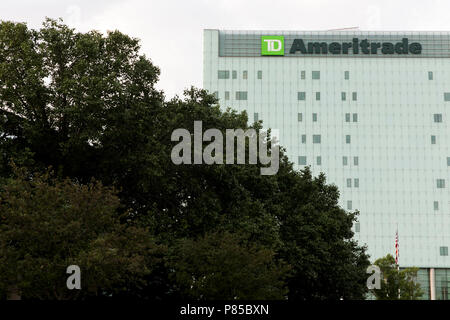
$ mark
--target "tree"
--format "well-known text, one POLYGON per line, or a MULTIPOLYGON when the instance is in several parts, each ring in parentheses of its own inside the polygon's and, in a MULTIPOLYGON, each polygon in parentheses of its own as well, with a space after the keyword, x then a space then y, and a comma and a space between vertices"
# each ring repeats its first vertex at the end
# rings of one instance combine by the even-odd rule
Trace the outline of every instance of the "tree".
MULTIPOLYGON (((83 182, 89 182, 92 177, 106 172, 114 174, 108 179, 115 182, 125 180, 130 177, 117 176, 122 172, 112 172, 107 160, 111 157, 116 166, 121 162, 116 159, 131 156, 130 152, 151 140, 152 135, 146 135, 153 122, 145 120, 153 119, 157 121, 163 98, 163 94, 153 88, 160 70, 143 56, 138 55, 139 41, 118 32, 111 32, 105 37, 99 32, 78 33, 58 21, 47 19, 40 30, 29 30, 24 23, 0 22, 0 80, 1 134, 0 143, 2 151, 1 170, 6 174, 12 174, 7 165, 10 157, 26 159, 32 156, 34 166, 44 169, 51 165, 62 176, 76 177, 83 182), (132 125, 136 130, 119 130, 132 125), (127 145, 133 140, 133 148, 127 145)), ((137 159, 150 168, 151 160, 137 159)))
POLYGON ((289 298, 302 300, 309 299, 362 299, 367 291, 365 270, 369 266, 369 262, 365 247, 361 247, 352 239, 353 235, 351 228, 357 218, 358 212, 347 212, 338 206, 339 193, 336 186, 326 184, 325 174, 321 174, 313 179, 309 166, 300 172, 293 171, 287 166, 283 166, 278 175, 280 192, 277 199, 283 208, 279 217, 281 223, 280 234, 283 243, 279 251, 280 256, 292 266, 292 276, 288 278, 289 298))
MULTIPOLYGON (((200 260, 185 260, 185 252, 190 246, 181 246, 186 250, 174 250, 181 244, 194 242, 209 247, 211 234, 232 235, 249 242, 244 246, 235 243, 232 251, 247 257, 263 251, 266 265, 280 265, 283 260, 292 267, 286 279, 290 299, 317 299, 362 298, 365 293, 365 269, 369 263, 364 247, 359 247, 352 239, 351 225, 356 219, 356 213, 349 213, 338 206, 339 192, 335 186, 326 184, 324 175, 313 178, 309 169, 298 172, 281 149, 279 172, 271 177, 260 175, 261 163, 240 165, 174 165, 170 157, 172 148, 171 133, 179 127, 193 132, 194 121, 202 120, 204 130, 214 127, 224 133, 226 129, 261 129, 262 122, 249 125, 247 113, 221 109, 214 97, 204 90, 190 88, 181 96, 165 102, 163 93, 154 88, 160 71, 149 59, 139 53, 139 41, 116 31, 103 35, 98 32, 78 33, 58 21, 47 20, 40 30, 29 30, 25 24, 6 22, 0 23, 0 82, 5 85, 0 86, 0 173, 3 180, 14 174, 8 164, 11 159, 38 172, 52 166, 61 180, 67 177, 86 185, 93 178, 117 189, 120 202, 117 213, 124 224, 136 224, 149 230, 150 235, 170 249, 163 261, 172 261, 173 255, 178 255, 186 273, 195 270, 187 265, 188 261, 197 266, 200 260)), ((170 263, 158 265, 154 272, 146 276, 144 286, 126 284, 116 296, 158 299, 181 296, 179 278, 172 276, 170 263)), ((199 289, 197 298, 215 296, 214 292, 207 293, 199 289)), ((250 267, 245 258, 233 260, 250 267)), ((264 277, 268 281, 276 278, 264 277)))
POLYGON ((0 195, 0 292, 19 295, 26 299, 77 299, 106 294, 114 294, 124 285, 131 283, 142 285, 143 277, 151 272, 150 266, 158 264, 163 248, 156 244, 145 229, 119 223, 116 212, 119 200, 110 189, 104 187, 98 182, 81 185, 70 180, 59 181, 46 174, 29 174, 22 170, 17 170, 17 176, 11 179, 1 188, 0 195), (68 290, 66 286, 66 268, 71 265, 78 265, 81 270, 81 278, 82 290, 68 290))
POLYGON ((222 300, 283 299, 287 292, 283 278, 287 276, 289 268, 281 262, 276 263, 274 259, 275 252, 242 239, 239 235, 227 233, 211 233, 195 240, 189 239, 182 239, 176 248, 171 265, 173 269, 173 276, 182 293, 184 298, 194 298, 204 300, 222 300))
POLYGON ((419 269, 414 267, 398 270, 394 258, 390 253, 387 256, 377 259, 374 264, 380 267, 382 274, 381 288, 370 290, 375 296, 377 300, 416 300, 421 298, 423 294, 420 284, 416 282, 417 278, 417 273, 419 269))

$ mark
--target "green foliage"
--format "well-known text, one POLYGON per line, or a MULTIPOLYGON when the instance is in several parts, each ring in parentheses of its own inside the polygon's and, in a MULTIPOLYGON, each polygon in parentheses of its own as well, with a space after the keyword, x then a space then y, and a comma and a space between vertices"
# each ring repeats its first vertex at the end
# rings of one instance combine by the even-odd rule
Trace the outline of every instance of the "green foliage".
MULTIPOLYGON (((160 70, 139 53, 139 41, 116 31, 103 35, 98 32, 78 33, 57 21, 47 20, 41 30, 30 30, 22 23, 0 22, 0 92, 0 179, 0 185, 15 175, 8 164, 12 159, 19 165, 40 172, 51 165, 60 179, 69 178, 83 186, 89 185, 92 178, 117 189, 120 202, 113 207, 122 224, 146 228, 151 237, 168 247, 170 253, 164 253, 165 264, 154 265, 152 255, 143 254, 147 269, 154 271, 145 275, 145 283, 123 282, 113 296, 147 299, 187 296, 200 299, 211 299, 221 297, 244 297, 280 298, 285 295, 283 287, 288 287, 290 299, 317 299, 362 298, 366 292, 365 270, 369 263, 365 250, 353 241, 351 227, 358 213, 349 213, 338 206, 339 192, 335 186, 326 184, 324 175, 313 178, 309 168, 297 173, 281 149, 279 172, 272 176, 261 176, 260 165, 173 165, 170 156, 172 148, 171 134, 177 127, 193 131, 194 121, 202 120, 203 130, 214 128, 221 130, 236 128, 249 129, 247 114, 229 110, 222 112, 214 97, 203 90, 192 88, 185 91, 183 96, 164 101, 163 93, 154 88, 160 70), (186 289, 191 278, 221 273, 226 274, 225 264, 214 263, 201 267, 202 261, 216 255, 222 259, 229 254, 231 268, 242 269, 235 278, 224 278, 219 291, 208 281, 190 290, 186 289), (225 238, 219 252, 214 252, 213 246, 221 235, 225 238), (288 265, 289 273, 277 272, 273 266, 288 265), (255 284, 243 280, 245 276, 257 283, 261 290, 255 290, 255 284), (206 248, 204 254, 196 250, 196 246, 206 248), (173 276, 172 268, 181 271, 173 276), (257 270, 263 270, 260 276, 256 275, 257 270)), ((104 250, 89 251, 76 257, 85 261, 108 261, 104 250)), ((45 233, 35 233, 36 241, 45 247, 45 233)), ((91 239, 101 248, 107 240, 91 239)), ((60 209, 54 208, 47 215, 57 214, 60 209)), ((126 246, 125 236, 116 242, 126 246)), ((259 130, 262 123, 255 123, 252 127, 259 130)))
POLYGON ((0 289, 3 293, 10 288, 16 288, 23 298, 54 299, 69 299, 100 295, 106 292, 113 293, 129 283, 137 283, 142 282, 143 277, 151 272, 150 266, 158 263, 158 255, 164 249, 154 243, 147 230, 138 227, 119 223, 116 212, 120 200, 109 189, 104 187, 98 182, 81 185, 68 180, 60 181, 53 178, 48 174, 28 174, 23 170, 17 172, 17 177, 10 179, 0 192, 0 289), (73 264, 78 265, 82 273, 82 290, 68 290, 66 286, 66 268, 73 264))
POLYGON ((260 299, 283 299, 287 292, 282 278, 287 274, 289 268, 281 262, 275 263, 274 258, 274 251, 246 241, 235 234, 225 233, 211 233, 195 240, 189 239, 182 239, 176 249, 172 263, 173 269, 173 275, 185 298, 193 298, 209 300, 260 299))
POLYGON ((380 289, 374 289, 370 291, 375 295, 377 300, 417 300, 421 298, 423 294, 420 284, 416 282, 418 269, 414 267, 397 270, 394 257, 389 253, 387 256, 376 260, 374 264, 380 267, 383 276, 380 289))
POLYGON ((121 152, 127 152, 126 143, 129 138, 139 145, 144 139, 145 130, 129 132, 119 130, 125 126, 132 126, 138 129, 145 126, 149 127, 151 123, 145 123, 146 118, 153 116, 145 105, 152 105, 156 108, 151 111, 158 112, 157 106, 162 103, 162 93, 155 90, 153 86, 159 73, 159 69, 153 66, 150 61, 138 55, 139 46, 138 41, 119 32, 109 32, 106 37, 97 32, 79 33, 54 20, 47 20, 41 30, 28 30, 25 24, 6 22, 0 24, 0 93, 2 126, 0 143, 4 151, 2 165, 3 171, 9 160, 8 157, 14 155, 14 159, 25 150, 32 152, 36 165, 46 168, 49 163, 64 176, 74 176, 86 182, 98 173, 97 160, 102 160, 114 153, 116 159, 121 156, 121 152), (146 113, 148 117, 140 118, 141 113, 146 113))
POLYGON ((281 224, 280 232, 283 244, 279 251, 281 257, 293 267, 294 276, 289 279, 289 299, 362 299, 367 290, 365 286, 366 277, 365 270, 370 264, 364 247, 359 247, 353 238, 352 225, 356 220, 358 213, 347 212, 338 206, 339 193, 335 185, 327 185, 323 173, 314 179, 308 167, 299 173, 289 170, 282 170, 277 176, 279 180, 280 192, 278 198, 283 208, 280 218, 281 224))

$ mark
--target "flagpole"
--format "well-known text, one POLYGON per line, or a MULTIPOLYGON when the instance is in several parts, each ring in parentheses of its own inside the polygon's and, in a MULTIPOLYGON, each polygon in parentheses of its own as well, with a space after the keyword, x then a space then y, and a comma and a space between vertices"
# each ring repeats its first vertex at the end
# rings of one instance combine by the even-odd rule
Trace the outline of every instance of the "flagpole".
POLYGON ((397 269, 399 272, 399 244, 398 227, 398 221, 396 224, 396 257, 397 269))
POLYGON ((401 296, 400 291, 400 279, 399 262, 399 243, 398 226, 398 221, 396 224, 396 232, 395 247, 396 259, 395 257, 397 270, 398 276, 398 285, 399 283, 398 292, 398 298, 399 300, 401 296))

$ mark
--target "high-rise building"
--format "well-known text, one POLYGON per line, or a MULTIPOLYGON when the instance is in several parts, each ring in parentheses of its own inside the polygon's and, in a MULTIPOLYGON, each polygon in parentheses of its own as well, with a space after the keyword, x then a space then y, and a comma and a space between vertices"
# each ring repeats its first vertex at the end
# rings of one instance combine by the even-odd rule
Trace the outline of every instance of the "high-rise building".
POLYGON ((355 237, 361 244, 367 244, 372 261, 394 251, 395 233, 399 234, 399 264, 401 268, 415 266, 420 268, 418 279, 424 289, 426 299, 449 299, 450 277, 450 257, 447 250, 450 245, 450 32, 373 32, 351 31, 310 32, 282 31, 238 31, 204 30, 204 88, 215 94, 219 99, 221 107, 247 111, 250 122, 262 120, 265 128, 279 129, 280 144, 287 148, 287 154, 299 169, 309 165, 315 175, 324 172, 329 182, 337 185, 341 193, 340 204, 344 209, 360 211, 359 222, 354 225, 355 237))

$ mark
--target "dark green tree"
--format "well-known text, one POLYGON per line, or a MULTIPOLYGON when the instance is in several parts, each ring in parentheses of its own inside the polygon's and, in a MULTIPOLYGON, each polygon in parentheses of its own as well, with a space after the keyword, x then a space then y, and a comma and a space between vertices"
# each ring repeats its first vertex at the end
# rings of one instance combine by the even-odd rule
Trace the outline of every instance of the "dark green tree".
POLYGON ((86 185, 81 185, 68 179, 60 181, 51 177, 49 173, 43 174, 30 174, 22 170, 17 170, 17 176, 9 179, 0 191, 0 295, 15 294, 25 299, 79 299, 118 293, 123 286, 134 284, 142 286, 144 279, 161 260, 165 248, 156 244, 146 229, 120 223, 117 214, 119 200, 111 190, 102 186, 99 182, 92 182, 86 185), (81 270, 81 290, 68 290, 66 283, 66 268, 71 265, 78 265, 81 270))
POLYGON ((281 222, 280 235, 283 244, 279 251, 280 256, 293 267, 293 275, 288 281, 290 299, 362 299, 367 290, 365 283, 367 277, 364 272, 369 265, 368 256, 365 252, 365 248, 360 246, 352 239, 353 235, 351 228, 357 218, 358 212, 347 212, 338 206, 339 193, 336 185, 327 185, 324 174, 313 178, 308 167, 300 172, 296 172, 286 166, 277 176, 280 190, 278 200, 283 209, 279 217, 281 222))
POLYGON ((175 247, 172 264, 173 268, 173 276, 182 293, 182 297, 206 300, 231 300, 242 299, 246 300, 257 299, 284 299, 287 293, 287 289, 283 280, 288 274, 289 268, 281 262, 275 263, 274 257, 275 251, 248 242, 237 235, 225 232, 208 234, 195 240, 189 239, 180 240, 179 245, 175 247))
POLYGON ((377 300, 417 300, 422 297, 423 293, 419 283, 417 283, 417 273, 419 269, 415 267, 406 268, 398 270, 394 258, 390 253, 388 255, 375 261, 375 265, 379 266, 382 275, 381 288, 371 290, 371 293, 375 296, 377 300))
MULTIPOLYGON (((57 21, 47 20, 41 30, 29 30, 25 24, 6 22, 0 24, 0 121, 0 172, 3 179, 13 176, 8 164, 12 157, 17 164, 39 170, 52 166, 61 178, 69 177, 85 184, 93 177, 105 185, 117 187, 121 205, 119 211, 122 222, 132 222, 148 229, 158 242, 172 248, 190 241, 210 242, 210 234, 229 234, 248 241, 250 247, 239 248, 243 263, 256 253, 251 248, 274 253, 266 265, 278 265, 283 260, 292 267, 286 280, 290 299, 317 299, 362 298, 365 293, 366 268, 369 262, 365 250, 353 241, 351 227, 357 214, 344 211, 338 205, 339 192, 335 186, 326 184, 324 176, 313 178, 309 169, 297 172, 281 150, 279 173, 272 176, 261 176, 260 165, 173 165, 170 156, 172 148, 171 133, 179 127, 193 132, 194 121, 202 120, 203 130, 214 128, 221 130, 237 128, 249 129, 247 114, 230 110, 222 111, 214 97, 205 91, 192 88, 185 91, 184 96, 165 101, 162 93, 154 88, 160 71, 144 56, 139 54, 139 41, 116 31, 103 35, 97 32, 78 33, 57 21)), ((170 250, 171 254, 163 259, 167 262, 147 277, 145 286, 127 285, 117 296, 156 299, 183 295, 177 278, 171 275, 175 254, 185 263, 182 269, 186 274, 196 270, 186 265, 185 250, 170 250)), ((203 273, 217 272, 218 265, 211 265, 211 270, 203 269, 203 273)), ((260 131, 261 122, 251 126, 260 131)), ((202 296, 214 297, 215 293, 207 294, 203 291, 202 296)))

